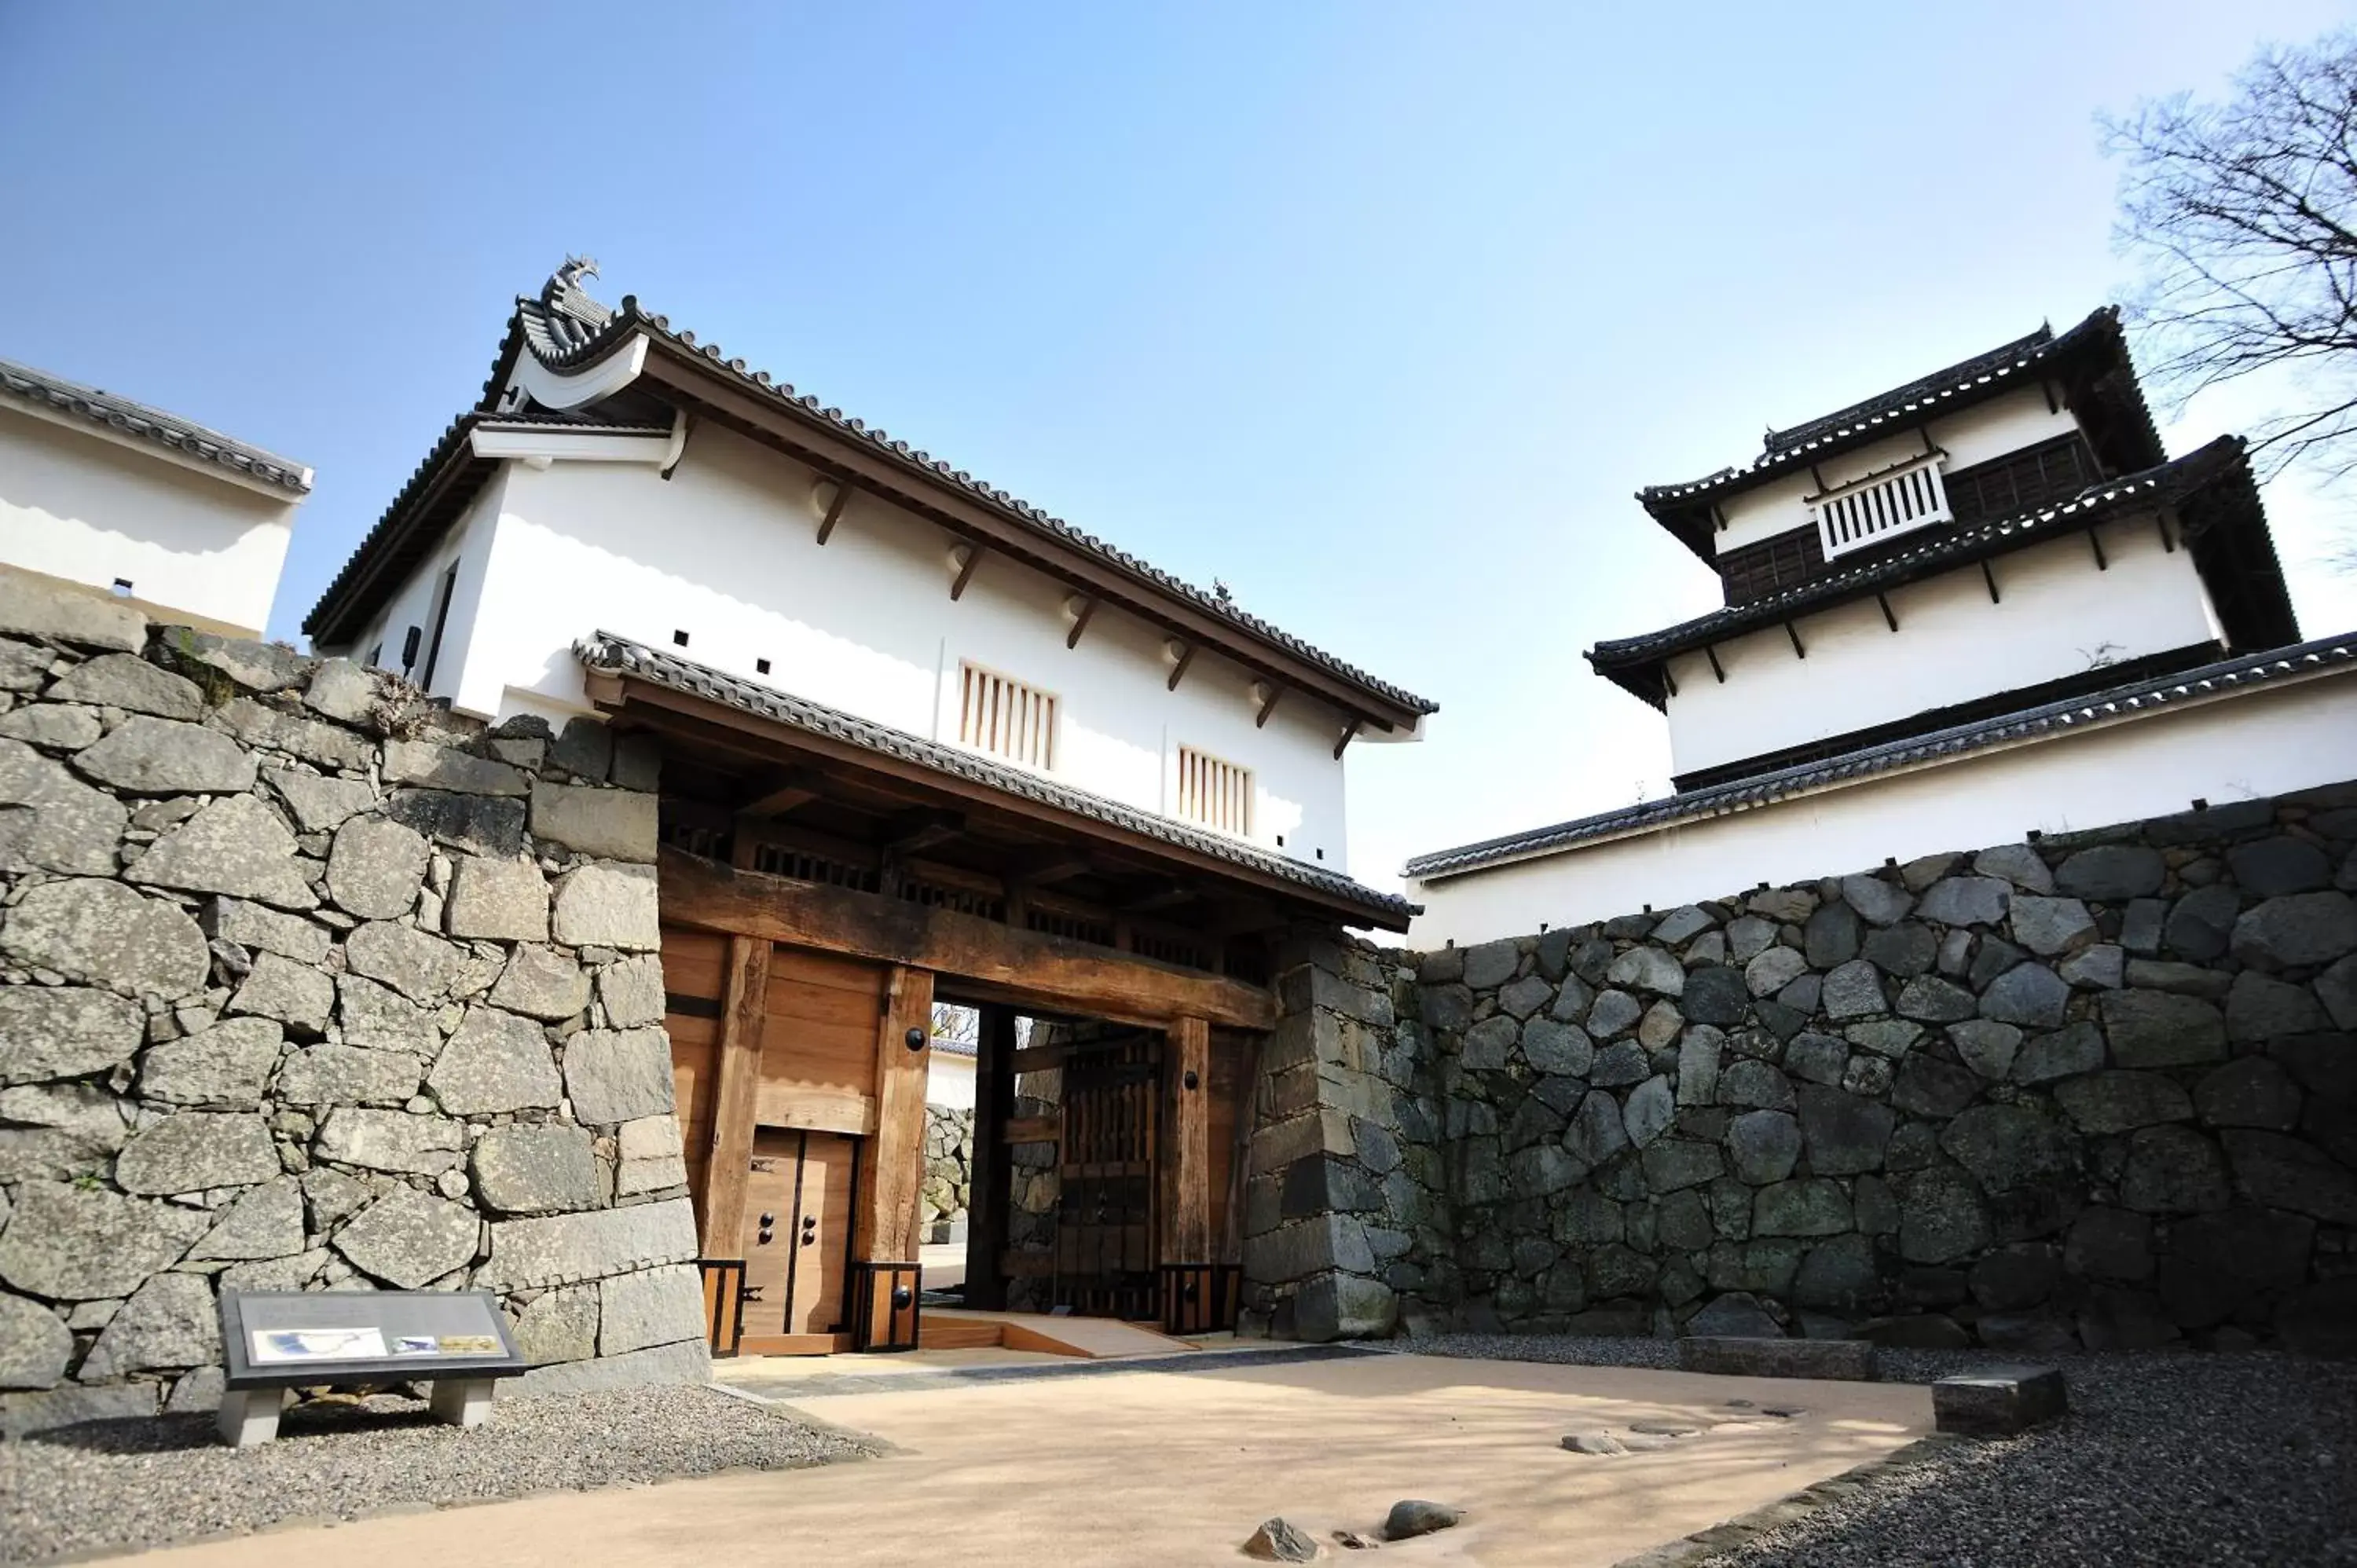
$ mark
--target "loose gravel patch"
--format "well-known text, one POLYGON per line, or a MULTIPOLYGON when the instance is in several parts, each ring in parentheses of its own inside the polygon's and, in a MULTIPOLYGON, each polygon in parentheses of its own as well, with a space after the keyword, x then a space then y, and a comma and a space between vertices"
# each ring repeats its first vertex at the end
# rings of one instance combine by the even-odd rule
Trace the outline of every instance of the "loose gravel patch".
POLYGON ((861 1439, 807 1423, 789 1412, 695 1386, 499 1400, 488 1424, 465 1430, 433 1421, 422 1401, 381 1393, 357 1404, 316 1402, 286 1412, 277 1441, 241 1452, 219 1444, 210 1414, 89 1423, 0 1444, 0 1563, 38 1563, 62 1555, 128 1551, 302 1521, 321 1521, 750 1469, 781 1469, 870 1455, 874 1449, 861 1439))
MULTIPOLYGON (((1991 1366, 2033 1360, 2063 1368, 2072 1412, 2063 1423, 2008 1439, 1942 1441, 1812 1493, 1806 1509, 1751 1532, 1741 1542, 1652 1555, 1645 1561, 1693 1568, 1858 1568, 1940 1563, 1986 1568, 2201 1564, 2204 1567, 2357 1564, 2357 1364, 2312 1361, 2270 1354, 2158 1353, 2032 1358, 1972 1352, 1882 1351, 1883 1379, 1915 1383, 1991 1366)), ((1394 1342, 1393 1348, 1417 1353, 1592 1365, 1674 1368, 1674 1345, 1659 1340, 1451 1335, 1394 1342)))

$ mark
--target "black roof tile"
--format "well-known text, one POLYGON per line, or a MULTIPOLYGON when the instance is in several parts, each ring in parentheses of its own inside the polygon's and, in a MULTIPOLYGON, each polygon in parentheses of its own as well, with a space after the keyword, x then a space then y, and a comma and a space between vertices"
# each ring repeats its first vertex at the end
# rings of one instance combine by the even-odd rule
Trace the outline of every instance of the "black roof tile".
POLYGON ((70 414, 222 467, 301 497, 312 489, 312 470, 307 467, 169 413, 100 389, 84 386, 27 366, 0 359, 0 395, 59 413, 70 414))

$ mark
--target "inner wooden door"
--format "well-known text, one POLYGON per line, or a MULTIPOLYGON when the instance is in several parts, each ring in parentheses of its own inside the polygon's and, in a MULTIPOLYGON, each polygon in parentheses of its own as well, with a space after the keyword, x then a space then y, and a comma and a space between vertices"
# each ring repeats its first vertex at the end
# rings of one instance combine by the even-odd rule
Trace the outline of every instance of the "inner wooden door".
POLYGON ((1157 1237, 1157 1121, 1162 1040, 1157 1033, 1077 1045, 1063 1067, 1053 1301, 1077 1314, 1143 1320, 1158 1316, 1157 1237))
POLYGON ((846 1294, 860 1141, 840 1133, 765 1128, 757 1129, 748 1187, 741 1255, 746 1259, 743 1351, 753 1354, 823 1353, 845 1348, 848 1331, 846 1294))

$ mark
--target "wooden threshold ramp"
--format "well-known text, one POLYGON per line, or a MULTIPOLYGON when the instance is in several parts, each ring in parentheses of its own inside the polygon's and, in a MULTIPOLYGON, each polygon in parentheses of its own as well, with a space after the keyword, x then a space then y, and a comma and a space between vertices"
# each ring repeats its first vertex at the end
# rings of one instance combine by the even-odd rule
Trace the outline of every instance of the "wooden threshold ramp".
POLYGON ((920 1348, 1000 1348, 1094 1359, 1179 1354, 1198 1350, 1194 1344, 1163 1335, 1155 1329, 1114 1318, 926 1307, 920 1320, 920 1348))

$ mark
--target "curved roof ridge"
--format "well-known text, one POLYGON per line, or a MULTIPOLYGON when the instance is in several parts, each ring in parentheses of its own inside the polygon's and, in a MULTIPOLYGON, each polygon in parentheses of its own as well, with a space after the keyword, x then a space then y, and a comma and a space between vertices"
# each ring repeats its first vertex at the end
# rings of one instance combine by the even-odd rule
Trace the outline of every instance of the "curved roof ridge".
POLYGON ((2158 707, 2255 686, 2329 666, 2357 662, 2357 630, 2347 634, 2277 648, 1954 726, 1609 811, 1415 856, 1406 863, 1403 874, 1413 878, 1456 874, 1640 829, 1652 829, 1766 804, 1811 789, 2012 740, 2068 730, 2158 707))
POLYGON ((560 316, 542 300, 519 296, 515 319, 524 345, 550 370, 570 370, 604 356, 635 330, 645 329, 707 360, 756 392, 871 445, 899 461, 926 471, 934 483, 948 482, 1028 526, 1090 553, 1200 610, 1407 709, 1425 714, 1437 713, 1439 704, 1383 679, 1132 553, 899 438, 760 371, 749 369, 744 358, 726 358, 716 343, 699 343, 694 331, 673 328, 668 317, 645 310, 635 295, 626 295, 602 325, 586 331, 555 325, 560 316))
POLYGON ((0 392, 53 412, 71 415, 155 444, 300 496, 311 492, 313 473, 311 467, 188 419, 121 395, 81 384, 12 360, 0 360, 0 392))

